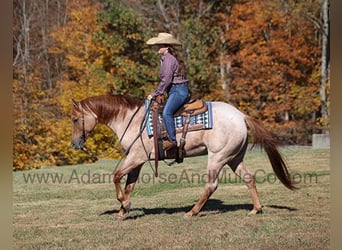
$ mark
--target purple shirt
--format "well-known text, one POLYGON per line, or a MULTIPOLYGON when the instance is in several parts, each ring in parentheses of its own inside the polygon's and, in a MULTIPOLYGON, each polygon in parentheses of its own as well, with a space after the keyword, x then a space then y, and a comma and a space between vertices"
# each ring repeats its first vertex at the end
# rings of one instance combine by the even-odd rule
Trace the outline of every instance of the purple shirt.
POLYGON ((188 82, 188 80, 183 76, 178 75, 178 72, 179 64, 177 60, 172 54, 168 53, 164 54, 161 59, 160 74, 160 78, 161 80, 157 88, 152 94, 153 98, 164 93, 166 91, 168 91, 171 84, 179 84, 188 82))

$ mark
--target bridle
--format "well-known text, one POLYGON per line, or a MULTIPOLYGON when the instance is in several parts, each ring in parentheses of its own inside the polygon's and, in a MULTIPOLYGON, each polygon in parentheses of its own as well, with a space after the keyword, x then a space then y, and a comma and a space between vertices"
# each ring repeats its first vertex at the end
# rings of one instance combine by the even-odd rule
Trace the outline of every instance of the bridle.
MULTIPOLYGON (((80 109, 82 116, 81 118, 82 122, 82 132, 81 139, 83 140, 83 144, 84 144, 82 148, 80 149, 88 153, 88 151, 85 145, 86 139, 85 121, 85 114, 84 116, 85 111, 83 106, 80 102, 80 109)), ((91 114, 94 118, 97 125, 98 121, 97 117, 92 114, 91 114)))
POLYGON ((86 140, 85 122, 84 115, 84 111, 82 106, 82 119, 81 117, 82 121, 82 134, 81 138, 83 141, 84 144, 86 140))

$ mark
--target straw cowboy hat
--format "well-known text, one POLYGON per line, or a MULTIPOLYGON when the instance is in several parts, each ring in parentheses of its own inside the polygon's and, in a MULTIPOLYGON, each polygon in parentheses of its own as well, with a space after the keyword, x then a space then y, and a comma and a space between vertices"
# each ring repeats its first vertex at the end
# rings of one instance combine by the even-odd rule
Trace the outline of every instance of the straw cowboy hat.
POLYGON ((146 42, 149 45, 166 44, 173 45, 181 45, 181 43, 172 35, 168 33, 159 33, 157 37, 154 37, 150 39, 146 42))

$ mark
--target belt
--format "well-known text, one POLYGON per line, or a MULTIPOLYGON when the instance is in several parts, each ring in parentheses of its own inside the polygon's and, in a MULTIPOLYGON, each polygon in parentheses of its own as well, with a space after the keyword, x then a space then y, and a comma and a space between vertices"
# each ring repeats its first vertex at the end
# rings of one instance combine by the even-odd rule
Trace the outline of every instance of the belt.
POLYGON ((177 85, 175 86, 180 85, 187 85, 188 82, 182 82, 178 83, 172 83, 172 85, 177 85))

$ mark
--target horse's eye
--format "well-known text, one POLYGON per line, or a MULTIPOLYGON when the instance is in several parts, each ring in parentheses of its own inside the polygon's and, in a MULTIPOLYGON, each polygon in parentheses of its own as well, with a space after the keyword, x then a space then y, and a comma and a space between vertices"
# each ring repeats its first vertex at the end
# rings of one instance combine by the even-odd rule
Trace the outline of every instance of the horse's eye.
POLYGON ((78 122, 79 119, 77 118, 73 118, 72 121, 74 124, 78 122))

